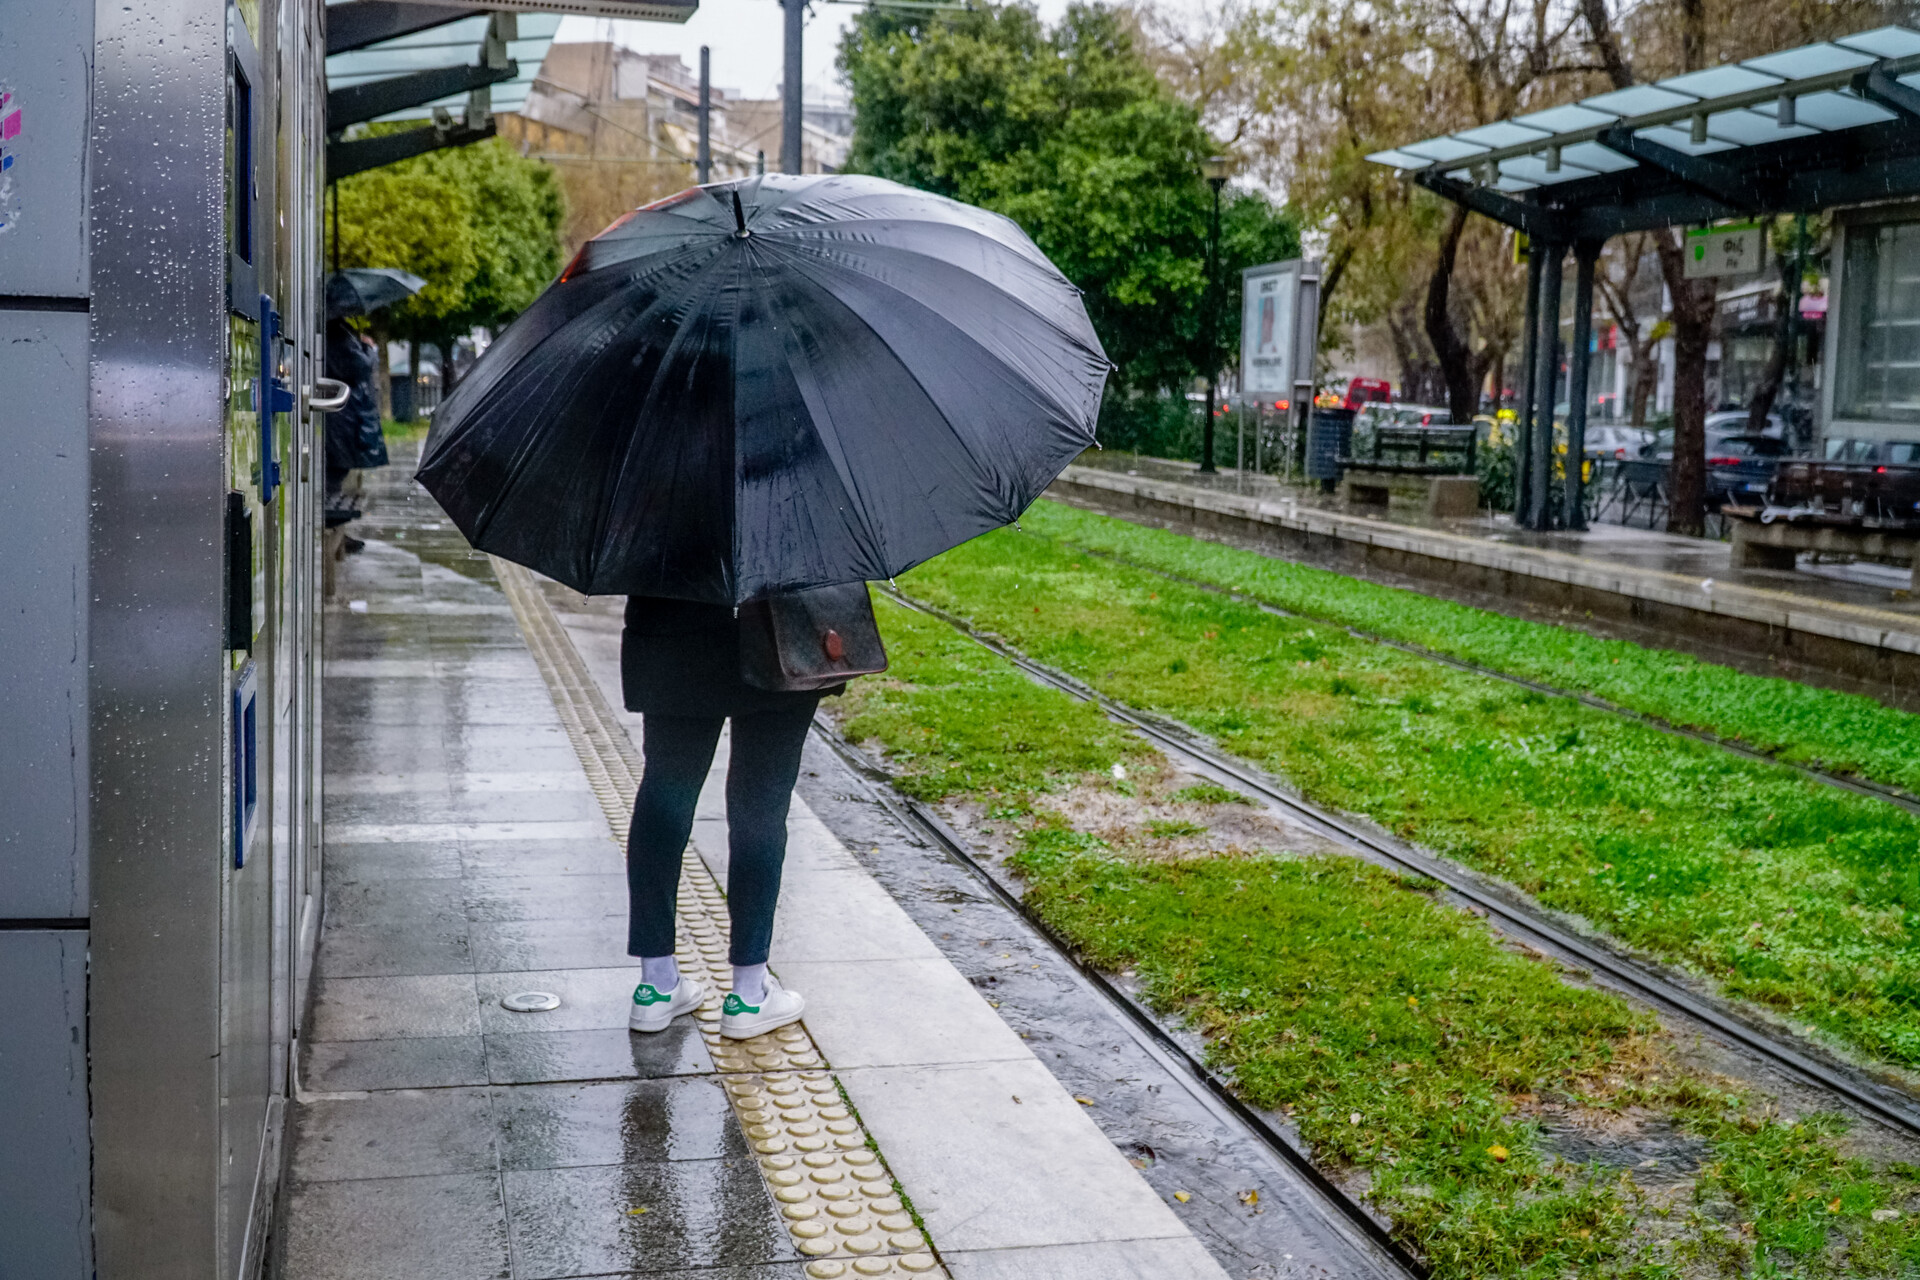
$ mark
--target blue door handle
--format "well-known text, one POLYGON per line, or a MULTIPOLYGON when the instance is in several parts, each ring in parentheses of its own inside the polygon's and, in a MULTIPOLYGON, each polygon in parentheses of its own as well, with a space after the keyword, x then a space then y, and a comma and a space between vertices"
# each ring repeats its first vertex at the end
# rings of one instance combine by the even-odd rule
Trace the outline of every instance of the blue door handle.
POLYGON ((275 446, 275 413, 292 413, 297 405, 291 390, 276 374, 274 354, 281 327, 281 318, 268 294, 260 294, 260 368, 256 384, 255 407, 259 419, 261 463, 259 488, 263 505, 271 502, 281 482, 280 469, 275 446))

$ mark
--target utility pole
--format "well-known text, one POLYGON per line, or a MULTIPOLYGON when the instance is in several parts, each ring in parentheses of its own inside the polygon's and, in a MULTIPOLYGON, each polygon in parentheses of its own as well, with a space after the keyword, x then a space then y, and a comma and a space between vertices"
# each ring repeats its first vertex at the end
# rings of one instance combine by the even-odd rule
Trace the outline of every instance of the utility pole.
POLYGON ((711 154, 710 135, 711 107, 710 48, 703 45, 700 50, 699 67, 698 146, 697 155, 697 182, 706 185, 711 179, 711 154))
POLYGON ((1207 386, 1202 451, 1199 471, 1204 474, 1214 474, 1215 413, 1219 357, 1217 346, 1217 317, 1219 261, 1220 203, 1221 191, 1231 172, 1231 159, 1224 156, 1213 156, 1203 162, 1203 173, 1212 193, 1212 206, 1207 249, 1206 284, 1203 305, 1203 342, 1207 364, 1206 379, 1207 386))
POLYGON ((783 86, 781 168, 784 173, 797 174, 802 173, 802 43, 805 0, 780 0, 784 11, 784 82, 783 86))

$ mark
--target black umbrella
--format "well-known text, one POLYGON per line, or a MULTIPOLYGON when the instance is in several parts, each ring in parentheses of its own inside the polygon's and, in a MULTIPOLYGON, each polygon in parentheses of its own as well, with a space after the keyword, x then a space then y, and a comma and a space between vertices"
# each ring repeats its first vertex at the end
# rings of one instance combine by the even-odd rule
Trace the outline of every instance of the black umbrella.
POLYGON ((410 297, 425 287, 426 281, 406 271, 395 268, 356 268, 337 271, 327 279, 325 292, 326 312, 330 319, 349 315, 366 314, 410 297))
POLYGON ((771 176, 692 189, 629 214, 586 245, 556 283, 502 334, 436 412, 418 476, 472 543, 590 594, 644 594, 732 604, 805 587, 887 578, 1018 516, 1092 439, 1108 364, 1077 291, 1009 219, 868 176, 771 176))

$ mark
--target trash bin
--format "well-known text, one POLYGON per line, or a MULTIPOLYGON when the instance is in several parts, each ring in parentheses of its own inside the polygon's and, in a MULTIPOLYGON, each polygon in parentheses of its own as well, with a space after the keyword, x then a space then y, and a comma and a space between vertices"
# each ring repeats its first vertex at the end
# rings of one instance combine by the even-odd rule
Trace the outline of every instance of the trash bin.
POLYGON ((1356 410, 1341 408, 1316 408, 1312 410, 1309 424, 1305 464, 1305 471, 1307 479, 1320 481, 1322 491, 1333 493, 1343 472, 1339 459, 1350 454, 1356 410))

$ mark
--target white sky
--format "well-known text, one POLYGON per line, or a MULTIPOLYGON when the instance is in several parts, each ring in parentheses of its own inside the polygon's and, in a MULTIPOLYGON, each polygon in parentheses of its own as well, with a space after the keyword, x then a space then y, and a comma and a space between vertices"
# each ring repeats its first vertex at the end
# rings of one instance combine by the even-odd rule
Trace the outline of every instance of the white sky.
MULTIPOLYGON (((701 0, 698 12, 684 24, 601 19, 572 16, 563 19, 556 41, 588 41, 608 38, 609 29, 615 42, 642 53, 679 53, 690 68, 697 70, 699 48, 704 44, 711 48, 711 74, 714 85, 753 98, 772 98, 783 76, 782 11, 776 0, 701 0)), ((825 87, 836 84, 834 63, 843 29, 860 10, 860 5, 815 1, 807 23, 803 51, 806 85, 825 87)), ((1038 0, 1040 15, 1051 24, 1065 13, 1068 0, 1038 0)))

